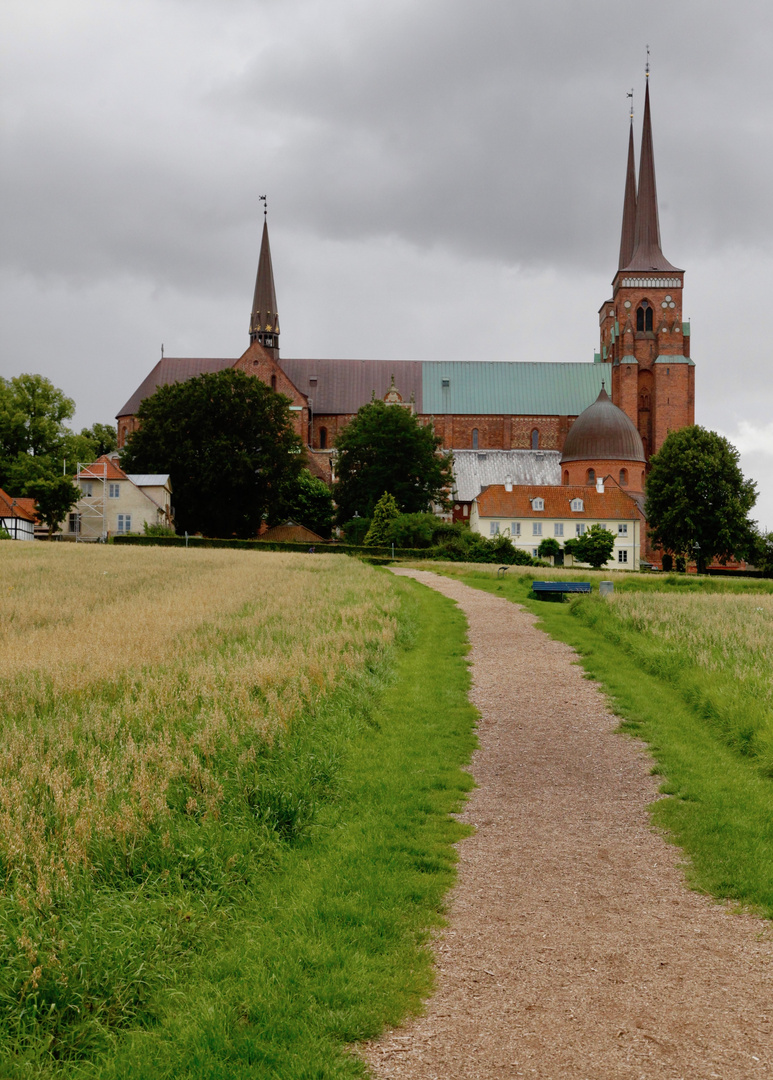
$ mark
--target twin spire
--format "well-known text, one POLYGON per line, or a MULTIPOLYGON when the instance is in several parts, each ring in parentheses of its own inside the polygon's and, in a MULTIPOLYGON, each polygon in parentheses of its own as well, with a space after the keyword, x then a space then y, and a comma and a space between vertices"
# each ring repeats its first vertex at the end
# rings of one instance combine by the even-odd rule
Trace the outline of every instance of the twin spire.
POLYGON ((636 186, 632 120, 630 131, 619 263, 618 271, 645 272, 657 271, 680 272, 663 255, 660 244, 660 236, 648 81, 646 87, 639 170, 638 193, 636 186))

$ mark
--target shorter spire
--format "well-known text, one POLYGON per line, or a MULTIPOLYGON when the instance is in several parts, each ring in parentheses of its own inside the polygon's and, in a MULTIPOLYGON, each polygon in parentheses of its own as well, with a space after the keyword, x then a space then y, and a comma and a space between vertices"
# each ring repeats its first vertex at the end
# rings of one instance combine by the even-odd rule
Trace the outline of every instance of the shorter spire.
POLYGON ((266 348, 274 352, 275 357, 278 357, 278 337, 280 332, 267 223, 267 208, 265 195, 259 197, 264 203, 264 223, 250 325, 250 341, 257 341, 266 348))
MULTIPOLYGON (((618 269, 622 269, 630 263, 634 251, 637 205, 635 162, 633 127, 633 106, 631 103, 631 120, 629 130, 629 142, 621 236, 618 269)), ((632 100, 633 91, 628 95, 632 100)))

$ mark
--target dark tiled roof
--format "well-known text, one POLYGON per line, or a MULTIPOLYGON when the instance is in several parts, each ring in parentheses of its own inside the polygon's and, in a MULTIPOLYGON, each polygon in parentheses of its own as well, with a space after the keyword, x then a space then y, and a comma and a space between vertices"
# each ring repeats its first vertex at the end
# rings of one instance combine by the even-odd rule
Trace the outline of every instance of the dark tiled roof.
POLYGON ((184 381, 202 374, 218 372, 235 364, 236 358, 182 358, 166 357, 161 359, 118 413, 117 417, 136 415, 143 400, 153 394, 160 386, 184 381))
POLYGON ((394 375, 395 385, 406 404, 413 396, 417 413, 422 413, 422 362, 344 359, 281 359, 280 366, 300 392, 310 397, 314 414, 353 414, 373 397, 384 399, 394 375))

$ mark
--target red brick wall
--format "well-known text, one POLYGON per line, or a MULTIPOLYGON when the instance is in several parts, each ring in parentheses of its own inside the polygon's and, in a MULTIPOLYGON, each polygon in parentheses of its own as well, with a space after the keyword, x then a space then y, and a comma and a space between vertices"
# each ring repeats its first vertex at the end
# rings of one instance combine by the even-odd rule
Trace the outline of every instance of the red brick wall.
POLYGON ((587 485, 587 470, 593 467, 597 479, 610 475, 615 483, 620 483, 620 470, 626 470, 628 483, 620 485, 624 490, 633 494, 638 494, 643 491, 645 468, 644 463, 625 461, 600 460, 596 461, 588 460, 566 463, 562 465, 562 485, 587 485))
POLYGON ((654 371, 654 412, 652 453, 657 453, 670 431, 676 430, 694 424, 694 368, 682 362, 673 364, 656 364, 654 371))

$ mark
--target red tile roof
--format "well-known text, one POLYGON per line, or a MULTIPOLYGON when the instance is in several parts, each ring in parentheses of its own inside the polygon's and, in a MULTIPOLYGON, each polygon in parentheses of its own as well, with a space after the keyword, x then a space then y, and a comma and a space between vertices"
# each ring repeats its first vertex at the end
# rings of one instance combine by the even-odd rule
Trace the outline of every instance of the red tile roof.
POLYGON ((24 498, 13 498, 0 489, 0 517, 14 517, 35 522, 36 518, 34 511, 34 499, 24 498))
POLYGON ((86 479, 91 478, 100 480, 104 479, 111 480, 126 480, 127 476, 121 468, 107 455, 103 455, 94 462, 84 466, 78 475, 79 479, 86 479))
POLYGON ((632 497, 613 484, 606 484, 604 492, 600 494, 594 486, 514 486, 512 492, 506 492, 504 485, 492 485, 480 494, 476 499, 479 516, 487 518, 569 518, 601 520, 625 519, 634 520, 641 517, 638 506, 632 497), (570 510, 570 502, 577 498, 583 499, 584 510, 580 512, 570 510), (544 499, 544 511, 535 511, 530 500, 538 497, 544 499))

